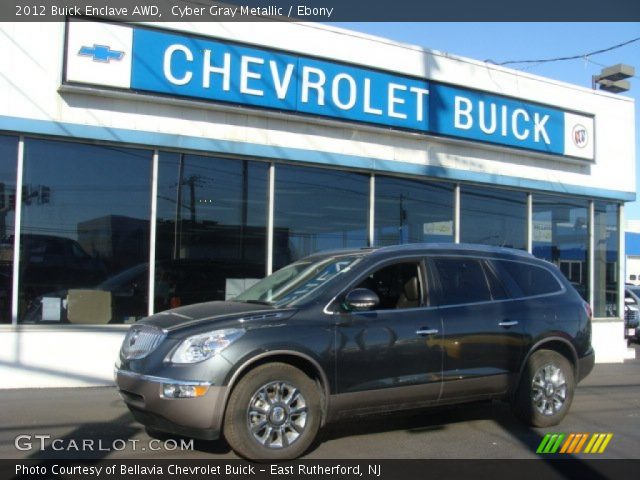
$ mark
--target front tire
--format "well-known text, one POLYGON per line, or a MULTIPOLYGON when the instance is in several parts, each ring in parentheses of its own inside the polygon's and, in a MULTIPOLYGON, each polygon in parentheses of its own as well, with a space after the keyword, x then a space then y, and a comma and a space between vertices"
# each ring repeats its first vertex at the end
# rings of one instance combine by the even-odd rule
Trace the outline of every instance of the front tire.
POLYGON ((525 424, 536 427, 547 427, 559 424, 567 413, 572 402, 575 385, 573 369, 569 361, 562 355, 557 352, 549 350, 538 350, 529 357, 513 402, 514 412, 525 424))
POLYGON ((245 458, 257 460, 283 460, 297 458, 307 450, 315 438, 320 425, 321 415, 320 391, 315 382, 303 372, 290 365, 282 363, 270 363, 258 367, 248 373, 233 390, 229 399, 223 427, 226 440, 235 452, 245 458))

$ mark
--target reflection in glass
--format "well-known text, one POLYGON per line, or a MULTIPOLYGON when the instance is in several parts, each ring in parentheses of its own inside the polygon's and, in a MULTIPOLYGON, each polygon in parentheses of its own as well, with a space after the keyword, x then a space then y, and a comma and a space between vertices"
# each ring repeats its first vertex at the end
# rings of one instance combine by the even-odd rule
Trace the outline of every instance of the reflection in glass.
POLYGON ((574 199, 560 196, 533 194, 533 254, 537 257, 545 259, 556 264, 584 299, 588 301, 588 204, 586 200, 574 199))
POLYGON ((619 240, 618 209, 618 204, 595 201, 594 233, 594 317, 613 317, 617 315, 618 305, 618 276, 619 254, 618 244, 619 240))
POLYGON ((432 242, 453 242, 453 185, 445 183, 427 182, 381 176, 375 176, 375 244, 380 246, 409 243, 432 242))
POLYGON ((524 192, 463 185, 461 189, 460 226, 461 230, 460 241, 464 243, 474 243, 521 249, 526 250, 526 226, 527 222, 526 207, 526 196, 524 192))
POLYGON ((357 255, 337 255, 298 261, 279 270, 259 282, 235 298, 234 301, 270 305, 281 307, 294 305, 304 300, 309 300, 314 294, 322 291, 334 278, 347 272, 361 257, 357 255))
POLYGON ((155 310, 159 311, 176 306, 212 300, 224 300, 235 296, 266 274, 266 222, 268 167, 265 163, 182 154, 161 152, 159 160, 156 257, 163 272, 160 276, 156 271, 155 296, 155 310))
POLYGON ((139 309, 139 304, 146 305, 144 285, 139 285, 118 298, 110 291, 98 287, 102 282, 134 266, 148 261, 150 197, 150 175, 152 152, 126 148, 32 139, 26 139, 25 144, 24 173, 23 181, 19 313, 20 321, 87 323, 129 323, 147 312, 139 309))
POLYGON ((13 240, 15 224, 16 173, 18 138, 0 135, 0 323, 11 323, 11 297, 13 274, 13 240))
POLYGON ((275 184, 274 271, 298 259, 320 250, 351 247, 365 247, 368 242, 369 177, 366 175, 341 171, 283 165, 276 166, 275 184))

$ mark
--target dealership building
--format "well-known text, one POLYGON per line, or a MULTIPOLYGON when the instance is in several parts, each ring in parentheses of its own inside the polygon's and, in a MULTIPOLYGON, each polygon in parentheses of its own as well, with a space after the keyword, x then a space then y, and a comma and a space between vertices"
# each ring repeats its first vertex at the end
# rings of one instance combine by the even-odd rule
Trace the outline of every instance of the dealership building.
POLYGON ((118 24, 77 20, 66 22, 0 24, 0 45, 5 66, 0 79, 0 374, 5 387, 37 387, 109 384, 120 343, 129 325, 152 312, 200 301, 229 299, 251 283, 291 262, 318 250, 418 242, 475 243, 522 249, 556 264, 590 305, 594 314, 593 339, 597 362, 621 362, 628 350, 623 335, 624 237, 624 202, 635 200, 635 133, 633 100, 481 62, 322 25, 290 22, 118 24))

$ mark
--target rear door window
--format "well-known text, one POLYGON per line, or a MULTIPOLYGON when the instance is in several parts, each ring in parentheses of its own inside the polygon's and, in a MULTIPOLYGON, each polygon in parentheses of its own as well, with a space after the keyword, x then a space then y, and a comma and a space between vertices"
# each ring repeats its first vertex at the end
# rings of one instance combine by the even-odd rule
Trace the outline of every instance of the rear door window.
POLYGON ((484 269, 480 260, 468 258, 433 258, 431 262, 437 273, 440 287, 440 291, 438 305, 455 305, 459 304, 483 302, 492 300, 492 296, 484 269))

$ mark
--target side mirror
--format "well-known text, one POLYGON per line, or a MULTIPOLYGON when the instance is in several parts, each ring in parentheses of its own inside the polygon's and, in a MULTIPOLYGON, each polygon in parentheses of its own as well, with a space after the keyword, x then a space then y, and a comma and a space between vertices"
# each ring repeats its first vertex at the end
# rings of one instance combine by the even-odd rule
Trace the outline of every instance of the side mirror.
POLYGON ((632 305, 636 303, 634 299, 630 297, 625 297, 625 304, 632 305))
POLYGON ((377 306, 380 301, 378 295, 374 292, 365 288, 358 288, 351 291, 346 295, 344 303, 347 310, 352 311, 363 311, 370 310, 377 306))

